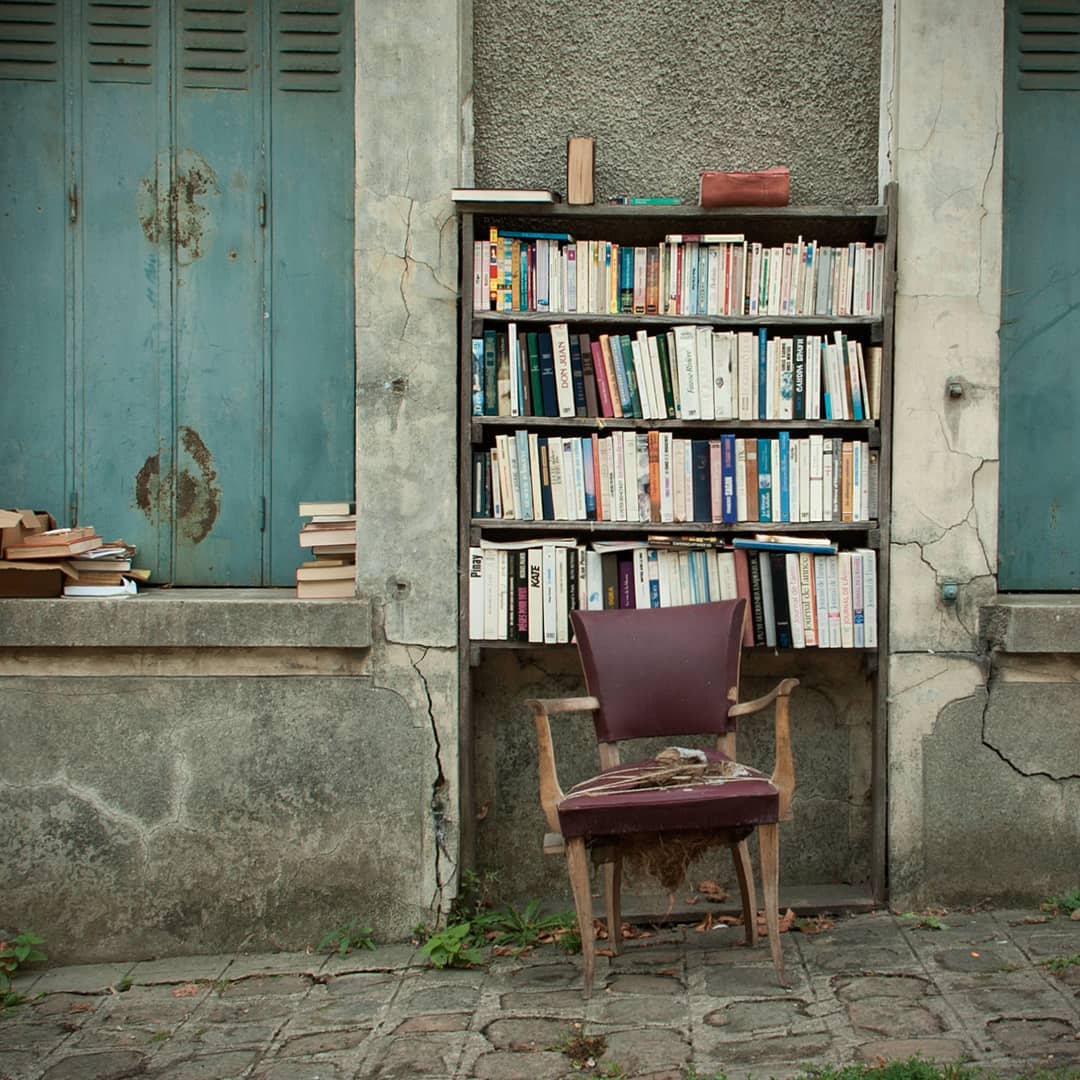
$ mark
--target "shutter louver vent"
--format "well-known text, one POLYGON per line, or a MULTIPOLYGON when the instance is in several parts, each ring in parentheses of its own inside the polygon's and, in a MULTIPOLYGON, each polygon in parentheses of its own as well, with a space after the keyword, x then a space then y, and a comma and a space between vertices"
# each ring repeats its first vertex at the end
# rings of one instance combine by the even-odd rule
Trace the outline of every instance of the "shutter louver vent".
POLYGON ((224 90, 248 90, 251 66, 252 4, 243 0, 188 0, 183 7, 182 43, 184 88, 224 90))
POLYGON ((1044 0, 1026 5, 1021 10, 1019 53, 1017 60, 1018 86, 1022 90, 1080 91, 1080 5, 1074 0, 1044 0))
POLYGON ((346 20, 340 3, 333 0, 282 0, 275 24, 275 49, 277 88, 283 91, 316 92, 337 92, 342 89, 342 36, 346 20))
POLYGON ((0 3, 0 79, 42 81, 56 81, 59 76, 60 48, 59 4, 54 0, 6 0, 0 3))
POLYGON ((92 82, 109 83, 149 84, 153 77, 154 49, 154 16, 151 0, 93 0, 85 7, 86 76, 92 82))

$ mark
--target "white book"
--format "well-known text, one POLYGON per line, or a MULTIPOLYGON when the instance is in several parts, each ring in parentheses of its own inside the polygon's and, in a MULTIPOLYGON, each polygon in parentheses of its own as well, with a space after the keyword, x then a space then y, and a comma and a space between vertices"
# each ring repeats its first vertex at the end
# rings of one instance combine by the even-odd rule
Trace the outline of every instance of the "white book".
POLYGON ((765 398, 766 410, 764 419, 777 419, 779 408, 778 402, 779 390, 779 370, 776 339, 770 338, 766 345, 766 394, 765 398))
POLYGON ((676 414, 676 418, 682 419, 681 394, 678 373, 678 368, 675 344, 675 336, 674 331, 670 330, 665 332, 669 362, 669 372, 672 383, 672 391, 676 414))
POLYGON ((837 553, 837 567, 840 623, 841 647, 846 648, 852 648, 854 644, 854 632, 852 594, 851 553, 847 551, 837 553))
POLYGON ((659 552, 655 549, 650 548, 647 552, 648 569, 649 607, 659 607, 659 552))
POLYGON ((678 371, 681 406, 681 419, 686 420, 700 419, 700 399, 698 387, 698 372, 696 350, 697 330, 695 326, 681 325, 675 328, 676 364, 678 371))
POLYGON ((721 268, 721 245, 710 244, 707 250, 707 265, 706 314, 711 315, 717 315, 722 314, 721 268))
POLYGON ((673 438, 671 431, 660 431, 658 441, 658 453, 660 484, 660 522, 665 523, 670 523, 674 521, 674 494, 672 464, 673 438))
POLYGON ((713 331, 712 336, 713 380, 713 399, 714 417, 718 420, 729 420, 737 418, 737 394, 735 386, 736 371, 733 362, 735 336, 733 331, 713 331))
POLYGON ((863 563, 861 555, 857 549, 850 556, 852 618, 853 624, 853 647, 858 648, 864 647, 865 641, 864 626, 863 563))
POLYGON ((866 648, 878 648, 877 566, 875 550, 866 548, 856 549, 856 554, 860 556, 862 563, 864 622, 864 643, 866 648))
POLYGON ((648 552, 646 548, 639 548, 632 551, 633 565, 634 597, 636 608, 650 608, 648 557, 648 552))
POLYGON ((821 342, 820 335, 808 335, 806 345, 806 386, 805 411, 806 419, 821 419, 821 342))
POLYGON ((826 563, 826 575, 828 604, 829 648, 842 648, 839 582, 839 555, 830 555, 821 557, 826 563))
POLYGON ((740 331, 736 334, 737 352, 737 418, 741 420, 750 420, 757 419, 757 338, 752 332, 740 331))
POLYGON ((708 548, 703 552, 705 565, 708 590, 708 598, 712 603, 721 599, 721 590, 717 557, 718 553, 715 548, 708 548))
POLYGON ((509 576, 510 552, 504 549, 496 549, 497 585, 496 640, 509 640, 510 632, 508 613, 510 609, 510 593, 509 576))
POLYGON ((776 598, 774 592, 774 586, 771 568, 770 552, 760 550, 757 554, 759 565, 763 616, 764 616, 765 643, 767 647, 777 647, 777 635, 775 614, 776 610, 776 598))
POLYGON ((570 444, 575 482, 576 510, 576 519, 582 521, 587 519, 585 492, 584 459, 582 442, 581 438, 575 437, 567 440, 570 444))
POLYGON ((469 612, 468 616, 469 638, 473 640, 483 640, 485 636, 485 599, 484 576, 484 554, 482 548, 471 546, 469 550, 469 612))
POLYGON ((799 504, 801 496, 801 439, 788 439, 788 522, 799 522, 799 504))
POLYGON ((852 521, 864 520, 862 515, 863 499, 863 476, 864 458, 863 449, 867 444, 857 440, 852 443, 852 521))
POLYGON ((693 455, 691 439, 682 439, 683 460, 682 467, 686 521, 694 521, 696 509, 693 496, 693 455))
POLYGON ((569 643, 569 599, 568 576, 568 548, 557 547, 555 551, 555 638, 557 643, 569 643))
POLYGON ((574 396, 568 325, 564 323, 552 323, 550 327, 552 343, 558 412, 560 417, 572 417, 576 415, 574 396))
POLYGON ((746 469, 746 439, 739 436, 736 440, 735 449, 735 480, 736 502, 736 517, 738 521, 747 521, 748 515, 746 469))
POLYGON ((858 513, 858 520, 865 521, 871 520, 870 505, 870 494, 872 482, 871 470, 874 466, 871 452, 868 443, 860 443, 861 451, 861 465, 860 469, 861 481, 860 501, 858 513))
POLYGON ((789 420, 793 418, 794 391, 794 371, 793 338, 781 338, 776 342, 779 353, 779 387, 778 418, 782 420, 789 420))
POLYGON ((801 593, 801 602, 803 626, 803 632, 805 647, 813 647, 817 645, 817 627, 816 604, 813 571, 813 555, 807 552, 800 552, 798 556, 801 593))
POLYGON ((699 414, 702 419, 715 419, 714 394, 714 374, 712 350, 712 328, 704 325, 695 327, 696 335, 695 351, 697 362, 699 405, 699 414))
POLYGON ((814 522, 825 521, 823 513, 823 451, 824 437, 820 434, 811 434, 809 438, 809 520, 814 522))
POLYGON ((642 417, 647 419, 654 418, 654 406, 651 393, 650 381, 647 366, 647 349, 643 356, 639 341, 636 337, 630 340, 630 345, 634 376, 636 381, 641 409, 642 417))
POLYGON ((615 513, 615 502, 613 494, 613 468, 612 441, 610 437, 598 438, 596 450, 599 458, 600 486, 600 501, 602 512, 602 520, 609 521, 616 520, 615 513))
POLYGON ((544 643, 544 622, 543 551, 542 547, 529 547, 528 552, 528 604, 529 610, 528 639, 529 643, 544 643))
POLYGON ((813 564, 815 608, 817 635, 816 639, 818 648, 830 648, 828 601, 827 556, 812 555, 813 564))
POLYGON ((809 522, 813 520, 810 513, 810 462, 811 454, 809 438, 794 440, 792 445, 798 444, 798 517, 792 519, 802 522, 809 522))
POLYGON ((672 443, 672 487, 673 521, 678 522, 688 521, 686 505, 686 482, 684 444, 689 440, 673 438, 672 443))
POLYGON ((600 553, 590 548, 582 553, 585 572, 586 589, 585 594, 586 601, 585 606, 586 610, 603 610, 602 562, 600 553))
POLYGON ((833 489, 834 471, 839 468, 839 463, 834 461, 834 447, 833 440, 822 437, 822 517, 818 520, 825 521, 835 520, 833 516, 833 489))
POLYGON ((648 357, 648 368, 651 382, 650 386, 655 408, 655 419, 667 419, 667 410, 656 335, 650 336, 643 331, 639 331, 638 336, 648 357))
POLYGON ((508 504, 513 508, 510 516, 517 520, 523 519, 524 515, 521 500, 521 494, 517 442, 515 436, 497 436, 503 441, 503 448, 500 452, 500 462, 505 457, 508 463, 507 474, 507 479, 509 486, 509 492, 504 491, 504 504, 508 504))
POLYGON ((543 591, 543 643, 548 644, 557 644, 556 623, 557 612, 556 595, 556 545, 544 543, 542 547, 543 591))
POLYGON ((636 454, 636 478, 637 484, 636 495, 638 503, 638 521, 647 522, 651 520, 651 507, 649 455, 647 433, 640 432, 635 434, 636 454))
POLYGON ((682 604, 687 605, 694 603, 694 596, 691 576, 690 551, 679 550, 677 554, 679 589, 682 604))
POLYGON ((719 599, 724 600, 738 599, 737 579, 735 564, 735 551, 716 551, 716 560, 718 573, 719 591, 719 599))
POLYGON ((533 520, 543 520, 543 510, 542 487, 540 471, 539 435, 531 431, 528 435, 528 469, 532 500, 533 520))
POLYGON ((625 465, 624 454, 625 444, 621 432, 615 432, 609 437, 612 457, 613 521, 623 522, 627 521, 627 508, 625 465))
POLYGON ((769 281, 767 314, 774 316, 782 314, 781 307, 781 299, 784 258, 784 248, 781 246, 770 248, 769 265, 769 281))
POLYGON ((624 495, 626 507, 626 521, 631 522, 641 522, 638 493, 640 480, 639 471, 639 459, 636 433, 632 431, 615 433, 615 438, 623 438, 624 490, 624 495))
POLYGON ((569 521, 569 514, 566 488, 564 474, 564 463, 563 440, 558 437, 548 437, 548 454, 549 480, 554 521, 569 521))
POLYGON ((660 606, 665 608, 673 606, 672 591, 672 572, 674 552, 668 549, 661 549, 657 553, 660 601, 660 606))
POLYGON ((490 470, 491 478, 492 502, 492 517, 500 520, 503 516, 502 493, 502 482, 501 478, 498 447, 496 446, 490 449, 489 454, 491 466, 490 470))
POLYGON ((785 554, 785 563, 792 644, 795 648, 806 648, 803 615, 803 606, 799 559, 799 554, 790 552, 785 554))
POLYGON ((874 242, 874 268, 872 290, 872 315, 881 316, 883 309, 884 266, 884 242, 874 242))

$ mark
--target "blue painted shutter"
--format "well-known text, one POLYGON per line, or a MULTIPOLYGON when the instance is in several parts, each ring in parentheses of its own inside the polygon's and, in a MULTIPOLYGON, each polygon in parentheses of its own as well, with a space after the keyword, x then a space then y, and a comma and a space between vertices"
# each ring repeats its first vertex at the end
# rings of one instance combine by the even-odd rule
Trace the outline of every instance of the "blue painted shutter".
POLYGON ((1000 590, 1080 590, 1080 494, 1076 482, 1076 463, 1080 458, 1080 364, 1076 363, 1080 329, 1080 220, 1075 211, 1075 188, 1080 164, 1080 3, 1057 0, 1009 0, 1006 10, 1003 293, 1002 297, 999 560, 1000 590))

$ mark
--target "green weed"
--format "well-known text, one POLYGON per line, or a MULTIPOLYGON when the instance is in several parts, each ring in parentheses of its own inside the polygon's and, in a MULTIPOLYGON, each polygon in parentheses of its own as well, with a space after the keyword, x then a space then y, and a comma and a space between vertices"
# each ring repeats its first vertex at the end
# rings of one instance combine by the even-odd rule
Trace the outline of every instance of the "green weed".
POLYGON ((1041 910, 1054 915, 1061 914, 1070 917, 1080 909, 1080 887, 1061 897, 1047 897, 1040 906, 1041 910))
POLYGON ((567 951, 576 951, 580 949, 580 938, 576 933, 576 917, 568 909, 548 916, 541 916, 541 903, 534 899, 529 901, 524 910, 520 912, 509 906, 498 911, 481 916, 476 922, 495 946, 512 946, 520 952, 537 945, 557 942, 561 944, 576 944, 576 948, 572 947, 567 951))
POLYGON ((364 949, 373 951, 377 948, 372 935, 372 928, 359 925, 359 920, 353 919, 347 924, 329 932, 320 941, 317 947, 318 951, 338 952, 339 957, 344 958, 352 949, 364 949))
POLYGON ((25 1000, 24 996, 12 990, 13 980, 17 971, 25 965, 45 961, 48 957, 36 947, 45 943, 43 939, 29 932, 25 932, 10 940, 0 940, 0 1010, 12 1006, 20 1004, 25 1000))
POLYGON ((936 914, 929 912, 923 913, 907 912, 901 915, 900 918, 916 929, 940 931, 949 928, 936 914))
POLYGON ((471 921, 453 923, 442 930, 430 934, 422 947, 421 951, 436 968, 465 967, 473 966, 482 962, 484 955, 471 921))
POLYGON ((1055 956, 1041 961, 1041 965, 1058 975, 1062 975, 1072 967, 1080 967, 1080 953, 1075 954, 1055 956))

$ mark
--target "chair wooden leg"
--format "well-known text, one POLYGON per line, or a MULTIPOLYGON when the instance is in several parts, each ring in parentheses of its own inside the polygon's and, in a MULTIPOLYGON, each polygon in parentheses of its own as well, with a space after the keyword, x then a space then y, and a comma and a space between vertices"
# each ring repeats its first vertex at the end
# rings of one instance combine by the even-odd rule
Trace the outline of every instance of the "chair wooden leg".
POLYGON ((743 840, 731 846, 731 851, 740 891, 747 944, 754 947, 758 942, 756 896, 752 864, 747 841, 743 840))
POLYGON ((785 987, 789 985, 784 972, 783 950, 779 929, 779 889, 779 831, 778 824, 760 825, 758 831, 762 881, 766 920, 770 950, 779 984, 785 987))
POLYGON ((610 946, 616 955, 620 953, 622 944, 621 921, 621 898, 622 858, 620 854, 615 854, 610 862, 604 863, 608 935, 610 946))
POLYGON ((566 840, 566 854, 568 869, 575 905, 584 961, 584 995, 587 999, 591 995, 595 963, 595 949, 589 867, 584 838, 571 838, 566 840))

